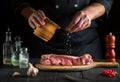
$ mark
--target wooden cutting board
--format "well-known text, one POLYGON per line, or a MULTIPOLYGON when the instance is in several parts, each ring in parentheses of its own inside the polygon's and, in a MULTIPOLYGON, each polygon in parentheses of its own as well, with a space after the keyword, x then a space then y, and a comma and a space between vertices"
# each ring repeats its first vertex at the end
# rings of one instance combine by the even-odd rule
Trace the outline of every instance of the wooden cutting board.
POLYGON ((46 70, 51 71, 49 70, 54 71, 76 71, 85 70, 97 67, 112 67, 110 68, 115 67, 119 67, 119 63, 117 62, 94 62, 91 64, 87 65, 73 66, 48 66, 39 64, 35 64, 36 67, 41 70, 46 70))

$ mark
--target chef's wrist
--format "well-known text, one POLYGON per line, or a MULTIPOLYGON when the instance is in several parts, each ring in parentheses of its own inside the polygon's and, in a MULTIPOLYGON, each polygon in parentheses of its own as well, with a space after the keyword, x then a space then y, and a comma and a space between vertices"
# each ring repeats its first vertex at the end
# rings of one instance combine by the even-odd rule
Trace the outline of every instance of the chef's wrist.
POLYGON ((32 13, 33 14, 36 10, 31 7, 26 7, 22 9, 21 14, 23 16, 28 20, 32 13))
POLYGON ((92 4, 82 9, 81 12, 83 12, 88 15, 91 20, 95 19, 101 16, 105 13, 105 9, 103 5, 99 3, 92 3, 92 4))

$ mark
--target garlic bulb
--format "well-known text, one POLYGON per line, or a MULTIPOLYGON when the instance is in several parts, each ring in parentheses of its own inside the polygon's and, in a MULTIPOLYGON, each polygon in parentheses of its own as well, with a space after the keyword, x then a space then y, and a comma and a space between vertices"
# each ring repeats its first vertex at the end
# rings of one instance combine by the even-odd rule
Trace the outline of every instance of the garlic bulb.
POLYGON ((27 73, 28 76, 37 76, 37 75, 39 71, 38 69, 34 67, 31 63, 29 63, 29 67, 27 73))

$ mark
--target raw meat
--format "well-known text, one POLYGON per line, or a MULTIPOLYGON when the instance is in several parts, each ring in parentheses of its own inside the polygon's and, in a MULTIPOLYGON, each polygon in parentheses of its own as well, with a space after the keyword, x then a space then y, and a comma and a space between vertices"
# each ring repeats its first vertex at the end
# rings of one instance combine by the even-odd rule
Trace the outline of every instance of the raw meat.
POLYGON ((81 65, 85 65, 93 63, 93 60, 91 55, 89 54, 84 54, 84 55, 79 57, 77 56, 62 55, 60 55, 62 54, 46 54, 42 55, 40 60, 40 64, 45 65, 55 65, 68 66, 74 66, 81 65))

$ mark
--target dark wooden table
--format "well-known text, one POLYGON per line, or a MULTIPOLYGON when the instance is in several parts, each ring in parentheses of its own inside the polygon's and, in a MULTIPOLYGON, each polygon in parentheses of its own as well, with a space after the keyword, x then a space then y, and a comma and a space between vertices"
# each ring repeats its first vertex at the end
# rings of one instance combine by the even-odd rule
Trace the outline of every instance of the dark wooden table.
MULTIPOLYGON (((88 70, 80 71, 47 71, 39 70, 39 72, 37 76, 35 77, 28 77, 26 73, 27 71, 27 69, 21 69, 18 67, 8 66, 2 65, 0 68, 0 82, 120 82, 120 75, 115 76, 117 77, 112 78, 106 77, 102 75, 101 76, 101 72, 105 69, 111 69, 118 72, 119 74, 120 72, 120 67, 116 68, 93 68, 88 70), (20 72, 21 74, 20 76, 14 77, 11 75, 15 72, 20 72)), ((39 60, 35 59, 30 61, 33 63, 35 63, 39 60)))

